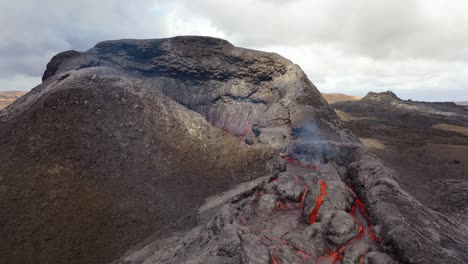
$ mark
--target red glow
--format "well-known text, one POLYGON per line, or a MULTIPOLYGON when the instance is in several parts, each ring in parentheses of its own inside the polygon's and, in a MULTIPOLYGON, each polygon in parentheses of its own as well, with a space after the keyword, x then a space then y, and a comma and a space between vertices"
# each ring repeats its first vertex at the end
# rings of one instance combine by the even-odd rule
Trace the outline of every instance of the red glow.
POLYGON ((271 256, 273 264, 279 264, 279 263, 276 257, 272 254, 271 256))
MULTIPOLYGON (((318 260, 320 263, 320 259, 333 259, 333 263, 338 263, 342 258, 342 254, 347 247, 352 243, 358 240, 365 239, 369 239, 375 242, 380 242, 380 238, 377 237, 372 231, 372 226, 370 222, 369 216, 366 209, 365 204, 360 198, 356 198, 352 206, 350 214, 354 217, 356 222, 359 226, 358 235, 344 244, 340 246, 337 250, 319 258, 318 260)), ((364 256, 360 256, 359 263, 362 264, 364 260, 364 256)), ((355 193, 353 186, 349 185, 351 192, 355 193)), ((326 252, 330 250, 328 247, 326 250, 326 252)))
POLYGON ((320 170, 320 166, 315 166, 302 164, 298 161, 288 156, 285 156, 284 159, 288 162, 294 165, 295 165, 309 169, 311 169, 320 170))
MULTIPOLYGON (((288 238, 287 234, 296 231, 295 224, 291 224, 289 218, 280 218, 271 225, 266 225, 263 230, 254 226, 250 227, 252 233, 259 237, 261 243, 269 248, 270 259, 270 263, 275 264, 282 264, 281 256, 278 252, 279 247, 283 245, 291 246, 293 251, 300 259, 300 263, 304 262, 309 262, 315 258, 315 254, 310 255, 307 248, 301 248, 288 238)), ((352 245, 361 241, 376 245, 380 240, 372 231, 372 227, 366 205, 358 196, 352 203, 350 213, 354 218, 358 232, 355 237, 351 238, 346 242, 341 245, 334 246, 330 249, 327 245, 322 256, 317 258, 317 263, 331 263, 338 264, 343 258, 344 253, 352 245)), ((297 215, 299 224, 304 224, 301 216, 304 212, 305 202, 308 194, 312 186, 308 186, 304 176, 291 176, 291 181, 303 187, 303 191, 300 195, 300 201, 280 198, 275 201, 276 208, 273 211, 271 216, 274 217, 292 214, 297 215)), ((331 192, 325 181, 320 180, 320 174, 318 174, 319 180, 316 187, 320 189, 319 193, 316 198, 315 204, 313 209, 308 216, 309 225, 315 223, 322 205, 327 197, 331 192)), ((240 223, 244 225, 248 224, 249 220, 258 208, 258 204, 259 200, 262 195, 262 191, 257 191, 251 204, 251 210, 247 210, 244 217, 240 219, 240 223)), ((315 167, 308 165, 302 165, 298 161, 288 157, 284 157, 288 162, 292 164, 310 169, 320 169, 320 167, 315 167)), ((365 254, 359 257, 357 264, 363 264, 365 254)), ((350 192, 356 193, 352 185, 348 181, 350 192)), ((270 177, 269 182, 277 181, 277 177, 270 177)), ((316 197, 309 197, 310 200, 316 197)))
POLYGON ((361 209, 361 210, 365 210, 365 205, 358 197, 357 199, 356 197, 355 202, 361 209))
POLYGON ((320 182, 321 186, 321 190, 320 191, 322 196, 326 196, 326 192, 325 192, 327 188, 327 186, 325 182, 321 181, 320 182))
POLYGON ((380 242, 381 240, 380 238, 375 235, 372 231, 372 226, 370 226, 368 227, 369 231, 369 235, 370 239, 376 242, 380 242))
POLYGON ((288 209, 289 208, 287 204, 283 202, 278 202, 278 208, 281 209, 288 209))
POLYGON ((315 223, 316 219, 317 219, 318 211, 323 201, 321 196, 320 195, 317 199, 317 200, 316 204, 312 212, 309 217, 309 223, 311 224, 315 223))
POLYGON ((380 242, 380 238, 379 238, 374 234, 372 230, 372 226, 370 223, 369 215, 368 214, 364 203, 361 199, 357 198, 356 198, 353 205, 351 210, 351 214, 355 219, 356 221, 360 226, 359 232, 361 233, 365 230, 371 240, 376 242, 380 242), (362 226, 365 225, 365 228, 362 226))
POLYGON ((301 201, 299 206, 295 205, 292 205, 285 202, 279 201, 276 202, 276 205, 277 209, 284 210, 293 210, 297 209, 304 208, 305 203, 305 199, 308 191, 309 190, 308 186, 304 186, 304 190, 301 196, 301 201))
POLYGON ((242 142, 244 141, 246 136, 249 134, 252 129, 252 126, 250 125, 246 125, 242 132, 240 137, 240 141, 242 142))
POLYGON ((278 180, 278 176, 273 176, 269 179, 268 183, 270 183, 278 180))
POLYGON ((315 223, 317 218, 320 207, 323 202, 324 197, 325 199, 326 194, 326 190, 327 186, 325 182, 324 181, 320 181, 319 184, 321 185, 320 194, 317 198, 317 200, 315 206, 313 210, 309 216, 309 224, 311 224, 315 223))
POLYGON ((335 264, 340 262, 339 261, 343 258, 342 257, 338 249, 337 251, 332 252, 329 254, 325 256, 320 257, 318 258, 317 263, 320 263, 321 261, 322 260, 327 259, 331 259, 334 261, 331 263, 335 264))
POLYGON ((364 264, 364 255, 362 255, 359 260, 359 264, 364 264))

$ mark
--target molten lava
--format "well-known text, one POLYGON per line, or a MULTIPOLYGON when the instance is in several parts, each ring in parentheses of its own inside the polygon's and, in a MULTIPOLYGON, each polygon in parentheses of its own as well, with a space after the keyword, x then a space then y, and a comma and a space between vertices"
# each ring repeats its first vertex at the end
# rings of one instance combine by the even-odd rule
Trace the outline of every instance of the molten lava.
POLYGON ((279 263, 276 257, 272 254, 271 256, 273 264, 279 264, 279 263))
POLYGON ((309 223, 311 224, 315 223, 317 218, 320 207, 323 202, 324 197, 325 199, 327 186, 326 183, 324 181, 320 181, 319 184, 321 185, 320 194, 317 198, 317 200, 315 206, 313 210, 309 216, 309 223))
POLYGON ((380 238, 379 238, 374 234, 372 230, 372 226, 370 223, 369 215, 368 214, 365 205, 360 198, 356 198, 352 207, 351 211, 351 215, 355 218, 356 222, 360 225, 360 233, 367 234, 367 235, 371 240, 376 242, 380 242, 380 238))
MULTIPOLYGON (((297 216, 299 222, 304 209, 309 187, 302 176, 294 176, 290 178, 295 184, 299 184, 303 186, 303 190, 299 201, 295 200, 277 198, 275 207, 269 217, 273 221, 265 228, 251 227, 251 232, 257 236, 263 245, 270 248, 270 261, 274 264, 281 264, 284 252, 278 252, 279 248, 283 245, 289 246, 293 249, 295 254, 305 262, 309 262, 313 256, 308 253, 306 248, 301 248, 297 245, 289 240, 288 234, 294 232, 296 223, 291 222, 290 218, 284 218, 284 216, 297 216)), ((326 247, 322 256, 317 259, 317 263, 332 263, 337 264, 342 260, 345 253, 352 245, 362 241, 366 243, 375 244, 381 240, 374 235, 367 210, 365 204, 360 198, 356 196, 349 213, 353 216, 358 228, 358 234, 343 244, 333 248, 326 247)), ((315 205, 308 218, 309 225, 317 221, 319 211, 327 196, 327 191, 328 187, 325 181, 321 180, 320 173, 316 176, 320 178, 318 182, 320 192, 316 199, 315 205)), ((242 225, 247 225, 250 219, 258 208, 260 197, 264 194, 260 191, 257 191, 253 200, 249 212, 240 221, 242 225)), ((284 157, 288 162, 296 166, 311 169, 320 169, 320 167, 315 167, 301 164, 297 161, 288 157, 284 157)), ((352 185, 348 181, 348 185, 352 193, 357 194, 352 185)), ((270 183, 278 180, 278 177, 271 177, 268 182, 270 183)), ((358 257, 359 263, 363 263, 364 255, 358 257)))
MULTIPOLYGON (((373 233, 372 228, 368 214, 364 204, 360 198, 355 198, 354 202, 350 213, 354 218, 356 222, 359 226, 359 234, 355 237, 339 247, 337 250, 319 258, 318 263, 320 263, 320 260, 328 259, 332 259, 334 264, 339 262, 342 258, 342 255, 344 251, 350 244, 363 239, 368 239, 375 243, 380 242, 380 238, 379 238, 373 233)), ((364 260, 362 255, 360 258, 360 264, 364 260)), ((353 192, 354 192, 354 188, 350 188, 353 192)))

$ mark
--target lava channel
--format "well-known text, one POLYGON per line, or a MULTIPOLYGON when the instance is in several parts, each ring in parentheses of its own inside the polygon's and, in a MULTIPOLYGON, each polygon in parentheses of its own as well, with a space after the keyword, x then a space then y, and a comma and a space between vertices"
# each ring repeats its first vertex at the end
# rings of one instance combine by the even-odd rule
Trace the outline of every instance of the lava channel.
MULTIPOLYGON (((373 232, 369 217, 364 203, 359 197, 355 198, 350 214, 354 217, 356 222, 359 226, 359 233, 358 235, 339 247, 336 251, 331 252, 326 255, 319 258, 317 262, 318 263, 325 261, 329 262, 330 260, 334 264, 338 263, 343 257, 343 253, 349 245, 358 241, 366 241, 372 244, 373 243, 375 244, 381 241, 373 232)), ((353 192, 354 194, 354 188, 350 187, 353 192)), ((363 260, 362 255, 360 260, 363 260)))
POLYGON ((320 181, 319 184, 321 185, 320 190, 320 194, 317 198, 316 203, 314 208, 309 216, 309 223, 311 224, 315 223, 318 215, 319 210, 323 201, 326 196, 326 192, 327 186, 325 182, 324 181, 320 181))

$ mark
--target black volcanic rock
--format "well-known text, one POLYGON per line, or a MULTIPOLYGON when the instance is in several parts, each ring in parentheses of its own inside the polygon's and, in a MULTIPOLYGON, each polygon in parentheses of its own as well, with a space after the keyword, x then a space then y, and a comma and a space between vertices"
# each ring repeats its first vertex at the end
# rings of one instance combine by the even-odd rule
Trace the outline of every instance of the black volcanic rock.
POLYGON ((59 66, 65 61, 69 59, 80 55, 80 52, 74 51, 75 50, 72 50, 68 51, 62 52, 54 56, 50 62, 48 63, 45 71, 42 77, 42 81, 44 81, 49 78, 53 76, 57 71, 59 66))
POLYGON ((205 198, 225 190, 234 185, 280 169, 277 152, 282 151, 295 140, 291 132, 292 127, 307 129, 306 124, 315 123, 314 131, 322 131, 322 140, 355 141, 354 137, 344 132, 341 122, 298 66, 276 54, 238 48, 224 40, 205 37, 178 37, 169 39, 105 41, 86 52, 67 51, 53 57, 43 76, 44 82, 0 113, 0 224, 1 228, 0 253, 6 263, 103 263, 116 258, 132 245, 155 233, 163 234, 192 227, 196 222, 192 217, 205 198))
POLYGON ((234 47, 228 41, 204 37, 176 37, 171 39, 106 41, 85 52, 71 51, 54 56, 43 76, 44 82, 0 113, 0 254, 6 263, 106 263, 114 260, 118 263, 294 263, 377 261, 412 263, 462 263, 468 261, 466 250, 468 243, 466 227, 427 209, 400 188, 394 180, 395 173, 364 149, 356 137, 350 133, 300 68, 279 55, 234 47), (278 174, 284 167, 284 161, 279 161, 280 156, 291 163, 286 173, 278 174), (346 222, 351 227, 341 230, 338 222, 346 222))
MULTIPOLYGON (((57 263, 63 260, 68 263, 101 263, 152 233, 171 229, 171 223, 179 217, 190 214, 203 200, 207 195, 212 195, 232 185, 274 170, 271 151, 266 148, 254 149, 239 143, 239 139, 211 126, 205 119, 138 81, 114 76, 100 75, 96 77, 85 69, 78 73, 72 73, 65 79, 44 83, 8 110, 1 112, 0 124, 1 210, 0 221, 2 230, 1 251, 4 260, 10 263, 57 263)), ((189 227, 190 221, 183 224, 189 227)))
POLYGON ((98 73, 104 69, 125 77, 139 79, 184 106, 204 116, 210 123, 246 140, 249 144, 264 143, 280 148, 291 140, 290 128, 303 128, 310 133, 316 133, 308 128, 311 122, 323 132, 321 139, 340 141, 356 140, 345 133, 339 133, 343 128, 338 118, 300 68, 281 56, 275 54, 238 48, 224 40, 204 37, 177 37, 168 39, 144 40, 121 40, 101 42, 88 51, 77 56, 73 51, 62 53, 53 58, 44 74, 43 79, 49 79, 52 71, 57 77, 67 72, 91 67, 98 73))

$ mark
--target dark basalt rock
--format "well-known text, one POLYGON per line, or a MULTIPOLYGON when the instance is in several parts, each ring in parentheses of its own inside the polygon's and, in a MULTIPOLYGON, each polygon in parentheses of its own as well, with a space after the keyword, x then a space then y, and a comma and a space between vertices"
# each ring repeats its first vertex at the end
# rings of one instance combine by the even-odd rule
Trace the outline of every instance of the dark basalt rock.
POLYGON ((354 262, 397 261, 403 263, 463 263, 468 261, 466 250, 468 243, 466 226, 455 223, 425 207, 402 190, 394 180, 395 173, 364 149, 355 136, 350 133, 300 68, 279 55, 234 47, 228 41, 207 37, 178 37, 166 39, 105 41, 85 52, 68 51, 53 58, 43 76, 44 82, 0 113, 0 251, 3 260, 9 263, 107 263, 117 259, 116 263, 278 263, 354 262), (279 154, 293 164, 286 168, 289 174, 276 174, 285 168, 279 154), (357 225, 343 231, 335 222, 357 225), (134 247, 119 259, 126 249, 134 247))
POLYGON ((328 238, 333 244, 338 245, 342 245, 359 234, 358 230, 358 226, 356 223, 354 218, 349 214, 343 211, 335 211, 331 216, 327 228, 327 232, 328 238))
POLYGON ((52 60, 43 78, 49 79, 52 72, 56 75, 85 68, 112 70, 114 74, 142 80, 151 87, 190 109, 203 115, 208 122, 253 144, 257 143, 273 145, 278 148, 284 147, 285 143, 291 140, 290 126, 301 129, 308 134, 323 131, 322 139, 342 141, 344 136, 336 133, 344 128, 334 112, 330 109, 318 91, 299 68, 286 59, 276 54, 238 48, 224 40, 205 37, 176 37, 168 39, 142 40, 121 40, 101 42, 87 52, 76 53, 72 56, 59 54, 52 60), (312 122, 320 129, 309 127, 312 122))
POLYGON ((370 252, 365 256, 364 260, 364 264, 397 264, 398 262, 391 258, 391 257, 384 253, 378 252, 370 252))
POLYGON ((69 51, 62 52, 54 56, 51 60, 47 65, 46 69, 42 77, 42 81, 44 81, 49 78, 56 74, 57 71, 60 65, 65 61, 74 57, 78 57, 81 53, 73 50, 69 50, 69 51))
MULTIPOLYGON (((174 231, 196 226, 193 216, 205 198, 225 190, 241 182, 283 169, 277 153, 286 150, 286 146, 295 139, 291 136, 291 117, 296 127, 311 121, 322 122, 321 128, 333 131, 326 139, 355 140, 353 136, 337 132, 345 129, 337 117, 297 65, 276 54, 238 48, 224 40, 206 37, 177 37, 166 39, 105 41, 86 52, 66 51, 53 57, 43 75, 44 82, 0 113, 0 224, 1 228, 0 253, 7 263, 104 263, 115 259, 131 246, 156 233, 161 237, 174 231)), ((266 215, 272 207, 265 199, 266 215)))

